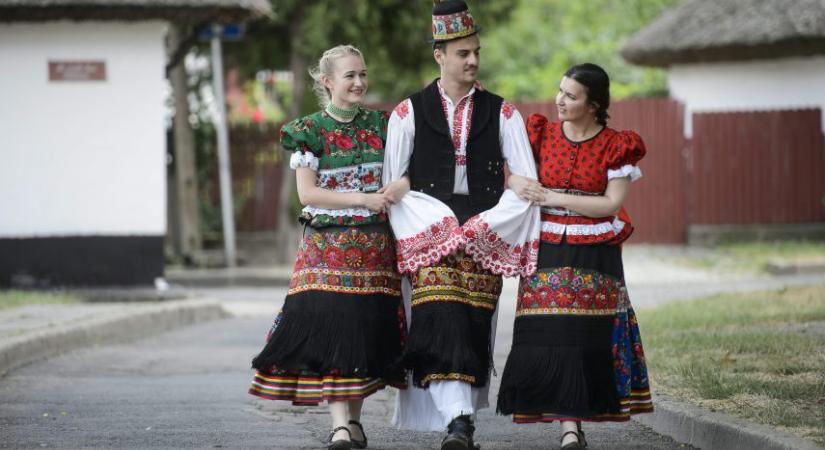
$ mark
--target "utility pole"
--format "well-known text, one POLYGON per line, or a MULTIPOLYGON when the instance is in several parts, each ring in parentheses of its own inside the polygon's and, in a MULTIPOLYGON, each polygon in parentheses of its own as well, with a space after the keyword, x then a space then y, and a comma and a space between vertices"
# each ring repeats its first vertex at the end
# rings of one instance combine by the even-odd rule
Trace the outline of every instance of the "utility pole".
POLYGON ((221 41, 222 25, 214 24, 212 28, 211 47, 212 58, 213 86, 216 98, 216 111, 215 124, 217 137, 222 218, 224 247, 227 267, 232 268, 236 267, 236 246, 234 216, 234 210, 232 194, 231 168, 229 150, 229 140, 226 117, 221 41))

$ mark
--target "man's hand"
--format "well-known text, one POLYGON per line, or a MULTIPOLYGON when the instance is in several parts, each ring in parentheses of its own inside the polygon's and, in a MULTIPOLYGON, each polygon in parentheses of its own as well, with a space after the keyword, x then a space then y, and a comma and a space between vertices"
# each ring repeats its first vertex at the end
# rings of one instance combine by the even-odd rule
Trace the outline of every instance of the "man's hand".
POLYGON ((407 176, 403 176, 403 177, 384 186, 377 191, 380 194, 385 194, 391 204, 397 204, 410 189, 410 182, 407 176))

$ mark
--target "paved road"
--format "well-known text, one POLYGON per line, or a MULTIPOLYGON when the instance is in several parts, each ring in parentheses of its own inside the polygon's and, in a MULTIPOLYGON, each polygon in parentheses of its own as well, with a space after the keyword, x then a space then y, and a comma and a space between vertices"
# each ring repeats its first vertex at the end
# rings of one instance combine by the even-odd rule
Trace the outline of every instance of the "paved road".
MULTIPOLYGON (((216 289, 206 292, 212 297, 221 299, 240 317, 190 327, 128 344, 105 346, 76 352, 16 370, 0 381, 0 448, 267 448, 286 449, 321 448, 328 428, 328 418, 323 408, 298 408, 282 402, 262 401, 245 393, 252 374, 247 367, 251 356, 259 349, 274 312, 284 295, 283 289, 216 289)), ((518 426, 486 409, 479 417, 478 441, 487 449, 538 449, 557 448, 559 434, 556 426, 518 426)), ((372 449, 416 449, 437 448, 441 433, 417 433, 394 430, 388 423, 392 413, 393 391, 388 389, 370 398, 365 408, 364 420, 372 449)), ((587 430, 592 449, 676 449, 685 447, 632 422, 618 425, 596 425, 587 430)), ((511 335, 512 312, 502 310, 496 355, 497 367, 501 370, 511 335)), ((508 284, 510 295, 516 286, 508 284)))

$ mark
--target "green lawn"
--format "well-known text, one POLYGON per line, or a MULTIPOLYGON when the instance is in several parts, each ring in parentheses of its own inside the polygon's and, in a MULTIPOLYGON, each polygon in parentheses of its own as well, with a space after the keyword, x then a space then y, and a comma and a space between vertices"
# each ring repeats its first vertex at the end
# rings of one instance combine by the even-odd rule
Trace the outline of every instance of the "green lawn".
POLYGON ((82 300, 76 296, 56 291, 52 292, 36 291, 8 290, 0 290, 0 309, 35 304, 63 304, 79 302, 82 300))
POLYGON ((714 247, 708 251, 684 258, 681 262, 688 266, 723 272, 763 272, 770 262, 788 262, 825 261, 825 241, 776 241, 774 242, 756 242, 721 244, 714 247))
POLYGON ((658 391, 688 400, 708 408, 772 426, 825 445, 825 285, 757 293, 718 295, 697 300, 674 303, 638 312, 653 387, 658 391))

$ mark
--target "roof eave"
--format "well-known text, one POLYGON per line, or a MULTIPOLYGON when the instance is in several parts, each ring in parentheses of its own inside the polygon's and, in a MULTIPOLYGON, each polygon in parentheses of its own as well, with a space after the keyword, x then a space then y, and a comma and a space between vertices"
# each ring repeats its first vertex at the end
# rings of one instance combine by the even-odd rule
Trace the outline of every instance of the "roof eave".
POLYGON ((630 63, 641 66, 660 67, 666 67, 676 64, 707 63, 759 60, 806 56, 825 55, 825 39, 819 38, 811 39, 795 38, 772 43, 756 45, 740 45, 718 46, 703 48, 694 48, 667 50, 640 50, 628 45, 620 51, 621 56, 630 63))

